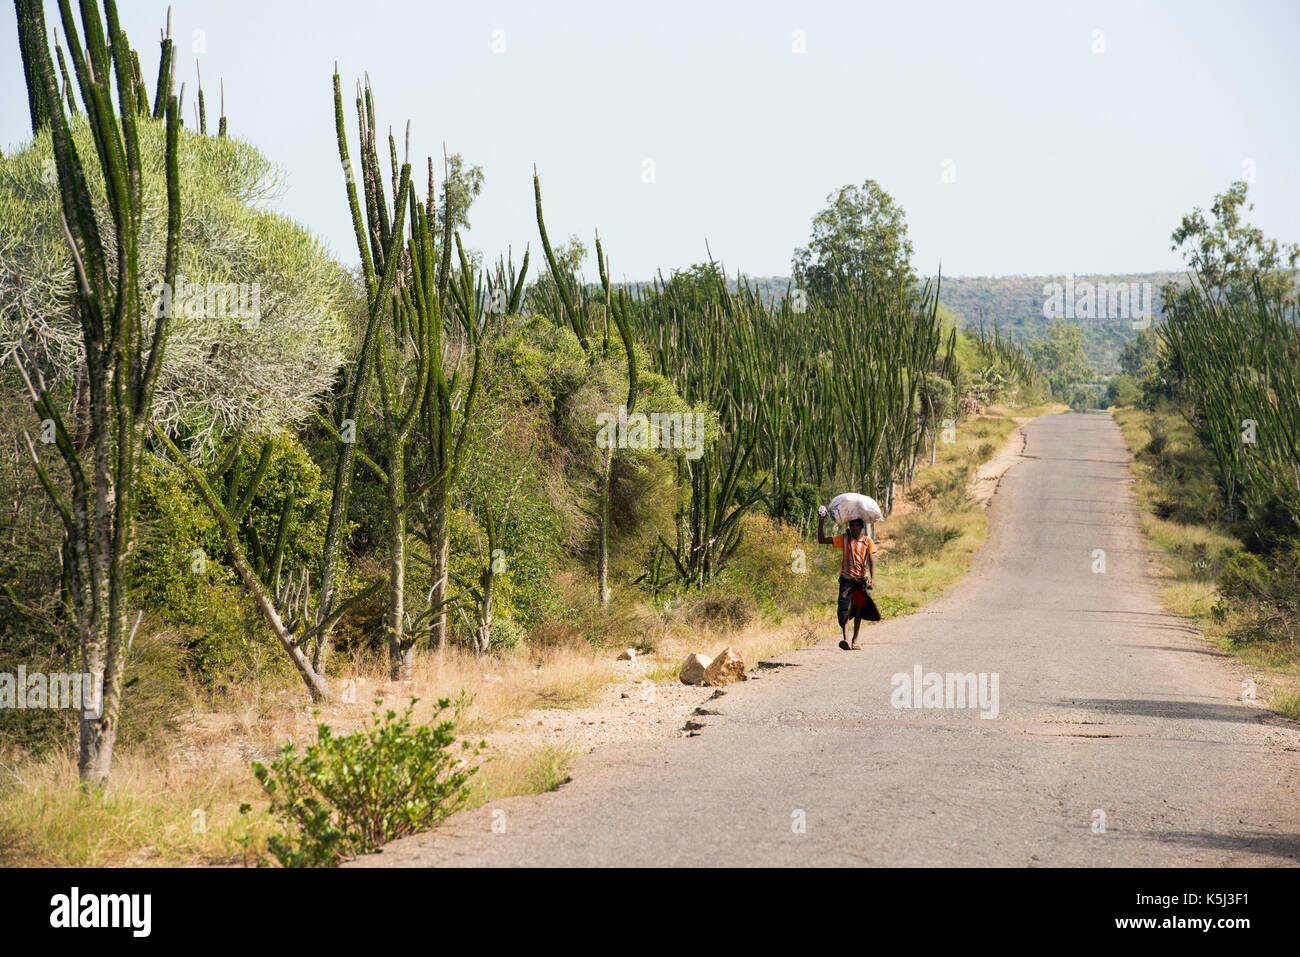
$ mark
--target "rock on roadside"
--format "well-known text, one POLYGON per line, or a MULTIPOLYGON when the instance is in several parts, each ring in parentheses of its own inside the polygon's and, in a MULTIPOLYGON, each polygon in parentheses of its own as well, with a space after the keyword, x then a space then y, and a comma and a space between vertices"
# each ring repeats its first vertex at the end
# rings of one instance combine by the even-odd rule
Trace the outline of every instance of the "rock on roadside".
POLYGON ((704 684, 707 670, 711 665, 712 661, 709 657, 696 653, 691 653, 683 662, 680 669, 680 680, 683 684, 692 685, 704 684))
POLYGON ((748 679, 742 657, 730 645, 708 664, 704 677, 704 684, 710 686, 719 686, 748 679))

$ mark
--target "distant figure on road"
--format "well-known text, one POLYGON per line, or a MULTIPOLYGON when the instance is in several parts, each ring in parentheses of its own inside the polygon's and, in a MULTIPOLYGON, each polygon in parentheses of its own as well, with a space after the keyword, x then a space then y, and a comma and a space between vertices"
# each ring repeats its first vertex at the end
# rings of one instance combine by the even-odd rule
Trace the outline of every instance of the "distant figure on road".
POLYGON ((862 519, 854 519, 848 523, 848 533, 831 536, 825 534, 824 526, 827 510, 825 506, 819 506, 818 543, 841 549, 843 554, 840 574, 837 610, 842 636, 839 647, 845 650, 859 650, 857 643, 861 620, 881 621, 881 615, 869 593, 874 583, 876 544, 865 532, 865 525, 862 519), (850 643, 846 627, 849 619, 853 619, 853 635, 850 643))

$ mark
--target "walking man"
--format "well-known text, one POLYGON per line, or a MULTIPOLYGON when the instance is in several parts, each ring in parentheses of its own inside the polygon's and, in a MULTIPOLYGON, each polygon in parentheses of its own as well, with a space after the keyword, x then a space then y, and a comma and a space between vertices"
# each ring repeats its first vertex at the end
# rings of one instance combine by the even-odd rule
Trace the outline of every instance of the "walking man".
POLYGON ((842 633, 839 648, 846 650, 859 650, 858 638, 861 620, 881 621, 881 615, 869 593, 874 583, 876 544, 865 532, 865 524, 861 518, 850 521, 847 533, 826 536, 824 526, 827 509, 819 506, 818 543, 840 548, 843 553, 839 581, 838 618, 842 633), (848 639, 847 624, 851 618, 853 622, 852 640, 848 639))

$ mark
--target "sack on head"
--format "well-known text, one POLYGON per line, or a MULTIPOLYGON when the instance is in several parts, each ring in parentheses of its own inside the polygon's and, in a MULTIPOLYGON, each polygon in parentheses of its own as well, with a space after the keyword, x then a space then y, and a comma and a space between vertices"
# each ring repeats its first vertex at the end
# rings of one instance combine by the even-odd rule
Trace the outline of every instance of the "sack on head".
POLYGON ((828 514, 836 524, 846 524, 855 519, 862 519, 867 525, 883 520, 883 513, 876 501, 869 496, 850 492, 835 497, 828 506, 828 514))

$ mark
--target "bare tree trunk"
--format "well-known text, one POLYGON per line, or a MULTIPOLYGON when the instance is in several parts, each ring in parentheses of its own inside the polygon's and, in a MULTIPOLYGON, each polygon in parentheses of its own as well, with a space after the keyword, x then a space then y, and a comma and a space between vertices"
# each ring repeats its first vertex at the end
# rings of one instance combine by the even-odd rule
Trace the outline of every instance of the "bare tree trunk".
POLYGON ((431 494, 431 504, 429 529, 431 572, 430 606, 438 609, 432 619, 431 645, 440 653, 446 645, 447 621, 445 602, 447 596, 449 552, 447 491, 445 484, 441 484, 431 494))
MULTIPOLYGON (((117 737, 117 724, 120 708, 121 669, 116 655, 106 655, 108 647, 121 644, 120 636, 117 642, 111 641, 109 632, 115 628, 115 622, 102 620, 94 621, 92 613, 86 627, 81 628, 82 670, 91 676, 98 693, 97 714, 87 709, 83 698, 79 724, 79 777, 83 784, 102 786, 109 776, 117 737), (106 669, 106 660, 114 667, 106 669)), ((124 632, 126 622, 122 620, 119 631, 124 632)))
POLYGON ((413 649, 404 642, 404 603, 405 541, 404 448, 401 442, 394 440, 388 469, 389 481, 390 518, 392 540, 390 548, 388 602, 386 625, 389 649, 390 676, 393 681, 410 679, 413 649))
POLYGON ((613 458, 613 449, 612 445, 604 451, 600 481, 598 513, 599 528, 598 547, 598 586, 599 606, 603 609, 608 608, 610 596, 608 581, 609 517, 610 495, 613 458))
POLYGON ((483 573, 483 605, 476 643, 478 654, 483 655, 489 653, 493 620, 492 605, 494 586, 495 571, 493 567, 493 560, 489 557, 489 562, 483 573))

